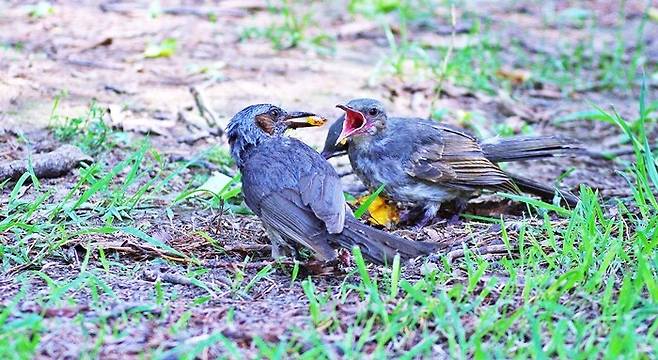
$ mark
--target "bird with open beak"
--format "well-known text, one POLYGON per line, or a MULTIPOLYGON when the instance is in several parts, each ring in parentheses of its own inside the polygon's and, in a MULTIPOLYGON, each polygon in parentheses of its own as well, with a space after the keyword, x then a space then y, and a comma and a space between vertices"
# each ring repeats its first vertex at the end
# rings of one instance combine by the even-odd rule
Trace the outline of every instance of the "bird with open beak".
POLYGON ((360 223, 346 205, 339 177, 331 165, 314 150, 299 140, 283 135, 287 129, 319 125, 320 118, 311 113, 299 112, 289 113, 278 107, 268 104, 250 105, 236 114, 229 122, 227 133, 232 155, 242 174, 242 188, 246 204, 260 219, 272 243, 272 254, 274 258, 297 253, 301 246, 310 249, 319 260, 329 261, 336 258, 335 246, 350 249, 355 245, 359 247, 366 258, 376 263, 390 263, 397 252, 404 259, 427 255, 437 248, 436 244, 407 240, 360 223))
MULTIPOLYGON (((462 208, 475 191, 482 189, 512 193, 526 192, 551 200, 557 192, 571 207, 578 202, 578 198, 571 194, 523 177, 511 175, 501 170, 495 163, 579 153, 584 151, 571 140, 557 136, 526 137, 522 136, 486 142, 480 142, 460 129, 424 119, 389 118, 382 103, 372 99, 356 99, 337 107, 345 111, 341 131, 337 136, 333 147, 325 145, 324 155, 331 156, 346 148, 353 170, 366 186, 373 190, 385 183, 384 194, 391 200, 423 208, 424 214, 417 226, 422 227, 434 218, 442 203, 453 200, 462 208)), ((331 130, 327 138, 335 136, 331 130)))

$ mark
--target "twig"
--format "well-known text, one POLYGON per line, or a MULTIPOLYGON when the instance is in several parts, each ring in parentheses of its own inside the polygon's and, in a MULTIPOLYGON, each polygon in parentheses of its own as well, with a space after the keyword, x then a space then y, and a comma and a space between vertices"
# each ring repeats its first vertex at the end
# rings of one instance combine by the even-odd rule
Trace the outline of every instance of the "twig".
POLYGON ((239 268, 244 269, 248 269, 261 268, 270 265, 284 265, 293 266, 296 261, 283 259, 284 260, 271 260, 251 262, 243 263, 245 262, 232 262, 210 261, 204 262, 203 266, 211 268, 224 268, 235 269, 239 268))
POLYGON ((127 304, 124 303, 114 306, 110 311, 94 316, 89 317, 93 319, 97 317, 99 318, 108 319, 108 320, 117 318, 127 313, 146 313, 156 315, 156 316, 161 314, 161 309, 157 306, 153 304, 135 303, 129 303, 127 304))
MULTIPOLYGON (((255 4, 250 4, 244 0, 236 4, 232 4, 223 1, 218 7, 208 8, 186 7, 182 6, 162 8, 161 12, 172 16, 183 15, 197 16, 201 18, 210 19, 221 16, 245 16, 249 14, 248 9, 255 8, 255 4)), ((146 11, 146 7, 141 4, 107 1, 99 5, 100 10, 104 12, 112 12, 130 16, 138 16, 138 13, 146 11)))
POLYGON ((336 274, 338 272, 342 272, 340 259, 329 261, 328 262, 315 260, 304 262, 300 262, 290 259, 279 259, 277 260, 270 260, 250 262, 235 262, 209 261, 204 262, 203 266, 211 268, 224 268, 234 270, 260 269, 266 266, 284 265, 291 267, 297 264, 304 275, 317 276, 336 274))
POLYGON ((253 253, 271 253, 271 245, 265 244, 253 244, 251 245, 244 245, 225 247, 222 249, 227 252, 253 253))
POLYGON ((135 92, 133 91, 128 90, 119 86, 111 84, 105 84, 104 86, 104 90, 110 91, 115 93, 115 94, 120 95, 129 94, 127 95, 135 94, 135 92))
POLYGON ((79 314, 90 310, 89 305, 82 305, 67 307, 46 308, 39 305, 36 305, 33 307, 21 309, 22 312, 27 312, 39 314, 45 318, 57 318, 61 317, 68 318, 72 318, 79 314))
MULTIPOLYGON (((489 245, 487 246, 483 246, 472 250, 474 253, 479 255, 496 254, 506 254, 510 252, 505 245, 489 245)), ((458 258, 464 257, 465 253, 465 249, 459 249, 451 251, 447 254, 448 262, 451 263, 458 258)))
MULTIPOLYGON (((123 70, 123 68, 119 66, 105 64, 100 62, 88 60, 78 59, 74 59, 69 57, 62 60, 67 63, 73 65, 85 67, 97 68, 113 70, 123 70)), ((62 59, 60 59, 53 59, 58 61, 62 59)))
POLYGON ((454 3, 451 6, 451 32, 450 43, 447 51, 442 63, 441 69, 441 73, 437 84, 434 89, 434 93, 432 101, 430 105, 428 119, 432 119, 432 113, 437 100, 440 98, 443 88, 443 84, 447 74, 447 67, 453 51, 455 43, 456 33, 456 13, 454 3))
MULTIPOLYGON (((585 151, 584 153, 589 157, 595 159, 611 160, 618 157, 628 155, 633 155, 636 151, 631 147, 622 148, 608 151, 597 152, 599 151, 585 151)), ((658 150, 658 145, 650 146, 650 150, 653 151, 658 150)))
POLYGON ((215 232, 215 235, 220 235, 221 233, 223 228, 222 224, 224 212, 225 202, 224 198, 220 199, 220 206, 219 213, 212 218, 211 223, 216 225, 213 228, 215 232))
POLYGON ((244 16, 248 14, 248 12, 240 9, 234 8, 235 9, 225 8, 222 9, 218 8, 208 8, 208 9, 192 7, 172 7, 170 8, 163 8, 162 13, 175 16, 180 15, 189 15, 198 17, 206 19, 211 19, 220 15, 229 16, 244 16))
MULTIPOLYGON (((155 281, 159 279, 164 282, 173 284, 191 286, 195 286, 203 289, 207 291, 211 296, 216 297, 216 293, 210 288, 215 286, 213 285, 197 279, 192 279, 188 277, 178 274, 166 271, 160 268, 156 268, 155 270, 149 269, 144 270, 143 275, 146 280, 151 281, 155 281)), ((223 283, 222 281, 222 285, 230 288, 230 284, 223 283)))
POLYGON ((197 108, 201 117, 203 117, 210 128, 216 129, 219 136, 221 136, 224 134, 224 130, 218 125, 218 118, 212 110, 208 107, 206 105, 201 93, 196 87, 192 86, 189 90, 193 97, 197 108))

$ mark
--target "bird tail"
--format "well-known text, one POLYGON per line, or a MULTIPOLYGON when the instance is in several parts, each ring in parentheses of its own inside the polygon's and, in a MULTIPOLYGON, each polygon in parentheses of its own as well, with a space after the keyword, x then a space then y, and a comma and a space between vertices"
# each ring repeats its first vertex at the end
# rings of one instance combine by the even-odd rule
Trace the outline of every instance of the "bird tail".
POLYGON ((567 137, 555 136, 541 136, 537 137, 523 136, 501 139, 497 139, 491 142, 485 142, 480 144, 486 158, 495 163, 558 156, 583 154, 587 151, 576 141, 567 137))
POLYGON ((408 240, 366 225, 353 218, 348 218, 345 223, 345 227, 341 233, 334 236, 332 240, 343 248, 350 249, 355 245, 359 246, 363 255, 372 262, 380 264, 391 264, 396 253, 404 260, 421 256, 427 255, 439 249, 439 244, 408 240))
POLYGON ((544 201, 551 202, 556 192, 557 191, 564 201, 570 206, 574 206, 579 202, 579 198, 570 192, 565 190, 558 189, 548 186, 542 184, 524 177, 508 174, 521 191, 527 193, 535 195, 539 197, 544 201))

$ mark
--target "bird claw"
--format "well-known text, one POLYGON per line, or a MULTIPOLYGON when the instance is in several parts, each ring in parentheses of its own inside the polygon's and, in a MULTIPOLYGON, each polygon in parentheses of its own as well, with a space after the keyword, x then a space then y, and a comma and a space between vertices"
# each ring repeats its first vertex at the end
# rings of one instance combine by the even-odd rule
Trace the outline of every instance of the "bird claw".
POLYGON ((461 225, 462 223, 459 214, 454 214, 447 220, 447 224, 450 225, 461 225))
POLYGON ((419 222, 414 226, 414 230, 418 231, 427 226, 431 224, 433 219, 435 218, 435 214, 431 214, 425 213, 419 222))

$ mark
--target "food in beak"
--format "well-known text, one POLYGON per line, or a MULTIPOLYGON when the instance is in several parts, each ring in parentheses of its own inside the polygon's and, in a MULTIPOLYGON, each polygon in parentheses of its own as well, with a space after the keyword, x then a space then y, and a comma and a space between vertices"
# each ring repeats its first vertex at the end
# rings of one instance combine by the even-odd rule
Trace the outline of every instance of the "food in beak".
POLYGON ((293 129, 307 127, 323 126, 327 121, 327 120, 321 117, 311 113, 297 112, 293 112, 288 115, 285 121, 288 125, 288 127, 293 129))

